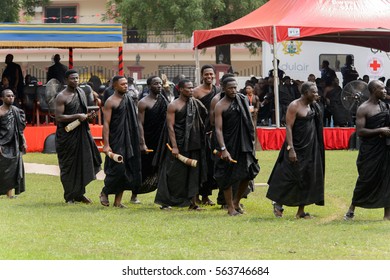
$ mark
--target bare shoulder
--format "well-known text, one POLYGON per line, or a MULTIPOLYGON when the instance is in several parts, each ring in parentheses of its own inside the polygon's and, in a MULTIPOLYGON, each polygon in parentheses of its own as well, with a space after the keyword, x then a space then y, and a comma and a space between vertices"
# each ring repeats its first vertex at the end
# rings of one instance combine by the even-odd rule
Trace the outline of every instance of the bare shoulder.
POLYGON ((178 106, 178 104, 177 104, 179 99, 176 99, 174 100, 170 103, 169 103, 167 108, 168 112, 175 112, 177 110, 178 106))
POLYGON ((357 109, 357 110, 356 114, 360 116, 364 116, 368 114, 373 108, 373 105, 367 101, 365 102, 363 102, 357 109))
POLYGON ((115 94, 114 94, 110 96, 106 101, 104 105, 105 109, 108 109, 113 108, 118 106, 121 100, 119 99, 118 98, 115 94))
POLYGON ((295 99, 297 100, 293 100, 288 106, 288 110, 293 111, 298 111, 299 107, 301 106, 299 102, 299 99, 295 99))
POLYGON ((215 110, 218 110, 223 111, 227 109, 229 107, 230 103, 231 102, 228 102, 226 98, 223 98, 221 99, 216 103, 215 110))
POLYGON ((60 103, 63 102, 61 103, 65 102, 69 95, 64 89, 62 92, 61 90, 61 92, 57 94, 56 99, 56 101, 60 103))

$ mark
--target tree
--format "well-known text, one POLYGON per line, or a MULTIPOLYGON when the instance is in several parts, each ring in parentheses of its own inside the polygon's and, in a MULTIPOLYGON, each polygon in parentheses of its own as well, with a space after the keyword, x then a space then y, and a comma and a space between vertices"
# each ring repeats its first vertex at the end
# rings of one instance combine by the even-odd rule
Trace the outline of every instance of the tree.
POLYGON ((35 11, 34 10, 35 7, 48 5, 50 1, 51 0, 3 0, 2 2, 2 6, 0 10, 0 22, 18 22, 19 20, 19 13, 22 9, 26 15, 34 15, 35 11))
POLYGON ((251 12, 267 2, 267 0, 166 0, 110 0, 107 4, 107 17, 114 18, 125 26, 130 27, 135 27, 141 33, 145 34, 147 30, 154 30, 158 36, 162 31, 169 30, 174 30, 180 32, 189 37, 191 36, 194 30, 215 28, 231 22, 251 12))

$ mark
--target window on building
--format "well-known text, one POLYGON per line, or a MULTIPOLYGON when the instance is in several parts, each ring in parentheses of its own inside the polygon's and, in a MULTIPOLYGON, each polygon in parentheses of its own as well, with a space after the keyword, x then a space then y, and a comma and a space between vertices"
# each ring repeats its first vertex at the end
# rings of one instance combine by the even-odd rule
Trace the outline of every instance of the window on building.
POLYGON ((77 16, 76 12, 77 12, 76 6, 69 6, 65 7, 49 7, 45 8, 45 23, 76 23, 77 21, 77 16))
POLYGON ((321 70, 322 61, 326 60, 329 61, 329 68, 332 68, 334 71, 339 72, 345 63, 345 57, 346 59, 347 55, 351 55, 353 59, 353 55, 351 54, 320 54, 319 68, 320 72, 321 70))

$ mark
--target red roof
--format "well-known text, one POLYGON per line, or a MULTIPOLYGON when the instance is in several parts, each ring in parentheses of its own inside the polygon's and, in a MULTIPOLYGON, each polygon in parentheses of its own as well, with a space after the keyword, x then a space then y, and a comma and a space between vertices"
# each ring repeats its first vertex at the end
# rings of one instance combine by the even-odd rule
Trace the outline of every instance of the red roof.
POLYGON ((296 39, 303 40, 333 42, 369 47, 386 51, 390 51, 390 0, 271 0, 256 10, 241 18, 229 24, 210 30, 194 30, 194 48, 200 49, 212 46, 261 40, 272 44, 274 39, 272 30, 275 25, 277 42, 296 39))

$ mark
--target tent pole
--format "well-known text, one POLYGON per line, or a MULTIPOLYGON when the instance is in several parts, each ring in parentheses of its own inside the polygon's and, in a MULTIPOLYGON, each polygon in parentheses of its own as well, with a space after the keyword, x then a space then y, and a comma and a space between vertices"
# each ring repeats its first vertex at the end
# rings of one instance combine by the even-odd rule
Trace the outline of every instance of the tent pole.
POLYGON ((195 61, 196 65, 194 66, 196 66, 195 73, 195 86, 198 86, 200 83, 200 74, 199 70, 200 72, 199 59, 199 52, 197 46, 195 49, 195 61))
POLYGON ((276 27, 274 24, 273 29, 273 62, 274 72, 273 70, 274 76, 274 92, 275 112, 275 117, 276 127, 279 128, 280 126, 280 121, 279 102, 279 79, 278 74, 277 55, 277 40, 276 27))
POLYGON ((72 69, 73 69, 73 48, 69 48, 69 67, 67 68, 72 69))
POLYGON ((123 47, 119 47, 118 50, 118 60, 119 64, 118 65, 119 75, 123 76, 124 75, 123 62, 123 47))

